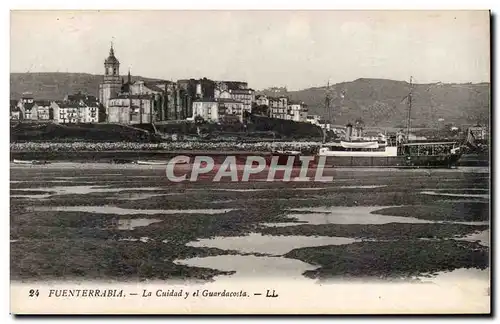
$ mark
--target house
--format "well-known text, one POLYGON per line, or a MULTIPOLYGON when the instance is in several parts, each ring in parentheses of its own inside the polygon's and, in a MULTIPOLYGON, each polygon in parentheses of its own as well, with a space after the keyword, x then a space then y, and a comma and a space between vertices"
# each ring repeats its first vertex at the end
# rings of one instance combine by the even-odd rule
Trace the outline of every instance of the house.
POLYGON ((26 92, 22 94, 21 98, 18 102, 18 107, 20 110, 20 119, 24 119, 29 120, 31 119, 31 111, 34 105, 34 99, 32 93, 26 92))
POLYGON ((287 112, 286 119, 295 121, 296 122, 306 122, 307 120, 307 115, 308 111, 307 107, 303 102, 299 103, 300 102, 294 102, 290 101, 288 104, 288 108, 287 112))
POLYGON ((80 115, 80 106, 79 102, 73 101, 51 101, 51 107, 53 111, 54 117, 54 122, 62 124, 72 124, 79 123, 81 118, 80 115))
POLYGON ((275 118, 282 119, 286 119, 287 112, 288 106, 288 98, 284 96, 280 96, 282 97, 269 97, 270 117, 275 118))
POLYGON ((21 119, 21 110, 18 106, 18 101, 16 100, 10 100, 10 119, 13 120, 17 120, 21 119))
POLYGON ((49 113, 51 108, 53 117, 55 123, 95 123, 99 122, 99 103, 97 97, 80 93, 66 95, 63 101, 56 101, 51 103, 49 107, 49 113))
POLYGON ((257 106, 269 106, 269 99, 264 95, 259 95, 255 97, 255 102, 257 106))
POLYGON ((243 110, 249 112, 251 112, 252 104, 255 100, 255 91, 252 89, 229 89, 229 93, 231 97, 233 100, 241 102, 243 106, 243 110))
POLYGON ((51 120, 54 118, 53 114, 53 110, 51 106, 51 102, 47 100, 35 100, 33 106, 31 110, 31 119, 36 120, 47 120, 45 121, 51 120))
POLYGON ((219 120, 219 103, 214 99, 199 99, 194 101, 192 109, 193 113, 192 117, 188 118, 188 120, 195 120, 196 117, 200 117, 207 121, 218 122, 219 120))
POLYGON ((237 117, 241 123, 243 120, 244 105, 243 102, 236 100, 232 99, 218 98, 220 99, 216 99, 219 105, 219 118, 220 118, 228 116, 237 116, 237 117))

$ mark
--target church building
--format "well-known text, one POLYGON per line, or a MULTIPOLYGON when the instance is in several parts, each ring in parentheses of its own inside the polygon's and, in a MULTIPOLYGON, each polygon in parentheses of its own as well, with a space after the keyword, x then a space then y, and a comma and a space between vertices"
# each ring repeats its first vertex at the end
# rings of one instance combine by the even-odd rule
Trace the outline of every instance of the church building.
POLYGON ((119 69, 120 63, 115 56, 113 46, 112 44, 108 55, 104 62, 104 78, 103 83, 99 85, 99 100, 107 109, 109 100, 113 98, 117 97, 121 90, 122 85, 122 81, 120 77, 119 69))

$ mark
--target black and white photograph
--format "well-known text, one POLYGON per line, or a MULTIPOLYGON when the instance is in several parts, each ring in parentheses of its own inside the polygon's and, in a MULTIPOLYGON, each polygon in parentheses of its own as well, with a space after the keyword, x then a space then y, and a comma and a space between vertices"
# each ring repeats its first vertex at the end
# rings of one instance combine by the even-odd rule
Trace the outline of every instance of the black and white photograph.
POLYGON ((490 274, 491 106, 490 10, 10 10, 10 218, 10 313, 15 314, 183 314, 360 314, 490 314, 492 293, 490 274))

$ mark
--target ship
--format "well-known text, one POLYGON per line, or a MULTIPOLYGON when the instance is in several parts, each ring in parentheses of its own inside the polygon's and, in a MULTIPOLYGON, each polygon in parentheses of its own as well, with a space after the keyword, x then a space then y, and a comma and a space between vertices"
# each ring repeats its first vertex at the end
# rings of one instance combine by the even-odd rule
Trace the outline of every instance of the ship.
POLYGON ((401 131, 392 136, 384 134, 369 138, 363 136, 362 127, 350 124, 346 126, 343 138, 337 141, 323 144, 319 150, 318 155, 326 157, 327 165, 334 167, 387 167, 410 168, 455 168, 466 146, 470 139, 470 135, 464 143, 457 141, 445 141, 411 140, 411 112, 413 100, 413 85, 412 78, 410 78, 409 87, 409 93, 402 100, 406 100, 408 109, 406 135, 401 131))
MULTIPOLYGON (((413 97, 413 87, 412 78, 410 78, 409 87, 409 92, 405 98, 408 108, 408 113, 406 135, 401 131, 392 136, 380 133, 376 136, 363 136, 363 126, 347 124, 342 135, 337 140, 326 142, 326 130, 323 128, 323 143, 318 147, 316 162, 322 157, 326 167, 375 167, 418 168, 455 168, 466 147, 471 144, 471 131, 465 141, 443 141, 411 140, 411 112, 413 97)), ((284 161, 291 155, 299 156, 301 154, 289 152, 276 152, 280 157, 280 161, 284 161)), ((324 103, 331 121, 330 98, 328 92, 324 103)))

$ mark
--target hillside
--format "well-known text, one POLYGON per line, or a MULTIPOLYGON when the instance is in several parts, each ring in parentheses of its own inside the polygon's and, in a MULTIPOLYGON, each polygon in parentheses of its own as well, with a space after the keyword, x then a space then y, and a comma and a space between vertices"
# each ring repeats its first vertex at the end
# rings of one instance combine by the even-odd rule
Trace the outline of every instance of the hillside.
MULTIPOLYGON (((409 86, 408 82, 379 79, 358 79, 351 82, 346 82, 333 85, 330 91, 332 99, 331 103, 335 124, 345 124, 361 117, 367 126, 386 126, 405 125, 407 116, 407 105, 403 98, 408 94, 409 86)), ((412 111, 412 126, 438 127, 442 124, 453 123, 461 124, 488 123, 489 117, 490 83, 473 84, 442 84, 438 85, 422 84, 414 84, 412 111), (444 121, 438 122, 441 117, 444 121)), ((302 101, 309 105, 309 113, 327 116, 325 109, 326 86, 295 91, 282 92, 270 91, 260 91, 267 95, 288 95, 291 100, 302 101)))
MULTIPOLYGON (((10 95, 11 99, 19 99, 23 92, 32 92, 36 100, 61 100, 68 94, 74 93, 80 91, 98 97, 99 84, 103 81, 103 76, 83 73, 74 73, 52 72, 50 73, 10 73, 10 95)), ((132 76, 132 80, 155 80, 150 78, 146 78, 139 76, 132 76)), ((127 75, 122 76, 125 81, 127 80, 127 75)))
MULTIPOLYGON (((367 126, 398 126, 406 124, 407 108, 406 103, 402 99, 408 94, 409 84, 404 81, 362 78, 354 81, 341 83, 331 86, 332 106, 335 124, 343 124, 361 117, 367 126)), ((490 83, 473 84, 442 84, 438 85, 420 84, 414 85, 412 116, 412 126, 438 127, 450 123, 463 124, 488 123, 489 117, 490 83), (439 118, 445 119, 440 123, 439 118)), ((99 84, 103 76, 81 73, 10 73, 11 99, 18 99, 22 93, 28 91, 33 93, 36 99, 58 100, 63 98, 66 94, 80 91, 97 96, 99 84)), ((309 105, 310 114, 317 114, 327 116, 324 106, 326 87, 318 87, 295 91, 288 91, 284 88, 276 88, 260 91, 260 93, 276 96, 280 94, 287 95, 293 100, 302 101, 309 105)), ((132 80, 140 79, 154 80, 133 75, 132 80)))

